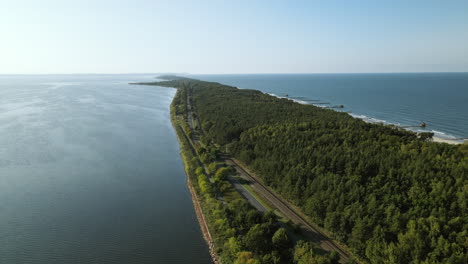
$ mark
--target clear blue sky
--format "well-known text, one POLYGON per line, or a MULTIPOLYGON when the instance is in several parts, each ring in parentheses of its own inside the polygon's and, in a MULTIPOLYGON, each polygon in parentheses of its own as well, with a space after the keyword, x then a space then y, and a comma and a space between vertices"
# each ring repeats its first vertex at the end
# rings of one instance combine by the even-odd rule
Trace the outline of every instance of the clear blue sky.
POLYGON ((19 73, 151 73, 159 72, 212 73, 303 73, 326 72, 410 72, 433 71, 468 71, 468 0, 458 1, 378 1, 242 1, 215 1, 97 0, 90 1, 42 0, 0 0, 0 74, 19 73))

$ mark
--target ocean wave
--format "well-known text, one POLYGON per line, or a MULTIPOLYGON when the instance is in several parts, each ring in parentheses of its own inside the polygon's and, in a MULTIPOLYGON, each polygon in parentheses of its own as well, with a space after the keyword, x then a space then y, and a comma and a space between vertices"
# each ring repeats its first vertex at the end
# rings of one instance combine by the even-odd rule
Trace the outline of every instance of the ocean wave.
POLYGON ((439 134, 448 135, 445 133, 440 131, 434 130, 430 130, 433 132, 439 134))
MULTIPOLYGON (((460 138, 450 134, 448 134, 448 133, 436 130, 428 130, 426 129, 413 127, 405 128, 405 129, 411 131, 418 133, 426 132, 430 132, 434 133, 434 137, 437 137, 443 139, 452 140, 456 140, 461 142, 463 141, 458 139, 460 138)), ((403 127, 406 125, 399 123, 394 123, 364 115, 355 114, 349 113, 352 117, 360 119, 370 123, 382 123, 388 125, 394 125, 399 127, 403 127)))
POLYGON ((436 136, 446 139, 457 139, 457 137, 453 135, 448 134, 444 132, 435 130, 431 130, 431 132, 433 132, 435 136, 436 136))
POLYGON ((292 98, 284 96, 280 96, 273 93, 265 93, 267 94, 278 98, 291 100, 297 103, 302 104, 309 104, 308 102, 292 98))
POLYGON ((311 104, 313 105, 320 108, 325 108, 328 106, 322 105, 311 104))
MULTIPOLYGON (((388 121, 371 117, 364 115, 362 115, 350 113, 348 114, 351 115, 353 117, 367 121, 371 123, 380 123, 387 124, 391 124, 393 123, 388 122, 388 121)), ((394 125, 398 125, 396 124, 394 124, 394 125)))
POLYGON ((289 99, 300 104, 310 104, 308 102, 296 99, 289 99))

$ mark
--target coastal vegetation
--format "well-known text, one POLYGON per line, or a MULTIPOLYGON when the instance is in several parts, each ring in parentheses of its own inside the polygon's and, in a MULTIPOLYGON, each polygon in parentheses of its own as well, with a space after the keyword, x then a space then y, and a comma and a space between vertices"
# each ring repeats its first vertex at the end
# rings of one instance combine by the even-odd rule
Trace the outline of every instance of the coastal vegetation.
MULTIPOLYGON (((216 83, 181 78, 155 83, 155 85, 180 88, 172 106, 175 115, 184 116, 187 105, 184 96, 191 96, 201 131, 200 137, 199 162, 189 155, 189 175, 197 178, 197 188, 202 195, 209 219, 224 258, 235 263, 272 263, 292 260, 298 263, 332 263, 334 257, 316 255, 312 245, 304 242, 297 243, 294 250, 282 250, 292 247, 286 234, 277 224, 274 215, 257 213, 246 201, 236 199, 225 204, 216 198, 217 192, 209 182, 208 175, 199 167, 216 161, 216 155, 220 150, 233 156, 247 165, 269 186, 300 208, 310 219, 330 232, 338 240, 346 244, 362 261, 372 263, 466 263, 468 243, 468 146, 443 144, 431 142, 431 135, 421 135, 395 127, 367 123, 344 113, 308 105, 301 105, 286 99, 281 99, 253 90, 240 89, 216 83)), ((188 124, 182 122, 185 133, 192 133, 188 124)), ((224 181, 220 175, 216 181, 224 181)))
POLYGON ((295 246, 284 226, 273 212, 261 213, 253 207, 238 193, 234 189, 227 179, 228 175, 234 173, 233 169, 221 162, 218 156, 219 151, 216 147, 193 140, 194 132, 188 121, 187 101, 188 89, 179 89, 176 94, 171 107, 171 117, 181 145, 181 152, 189 182, 194 189, 203 210, 204 217, 209 227, 215 248, 215 253, 222 263, 249 264, 302 263, 338 264, 338 257, 334 254, 319 253, 316 245, 303 241, 295 246))

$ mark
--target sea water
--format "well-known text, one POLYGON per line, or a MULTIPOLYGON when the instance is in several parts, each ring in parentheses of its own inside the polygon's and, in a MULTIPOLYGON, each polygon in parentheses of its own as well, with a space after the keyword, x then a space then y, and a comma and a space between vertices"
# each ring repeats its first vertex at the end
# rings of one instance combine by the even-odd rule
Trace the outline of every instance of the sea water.
POLYGON ((213 81, 248 89, 255 89, 278 96, 290 98, 302 103, 316 104, 321 107, 338 106, 343 104, 344 108, 333 108, 339 111, 345 111, 356 117, 372 122, 379 122, 406 127, 416 131, 433 132, 436 136, 447 139, 468 138, 468 73, 393 73, 391 74, 249 74, 227 75, 194 75, 190 77, 209 81, 213 81), (418 127, 422 122, 426 123, 426 128, 418 127))

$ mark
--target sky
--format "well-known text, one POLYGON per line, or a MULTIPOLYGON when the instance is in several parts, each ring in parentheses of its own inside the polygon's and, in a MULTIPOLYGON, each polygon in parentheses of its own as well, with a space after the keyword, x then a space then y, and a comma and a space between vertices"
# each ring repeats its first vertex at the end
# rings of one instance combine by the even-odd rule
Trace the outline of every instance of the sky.
POLYGON ((0 74, 119 73, 253 73, 424 72, 435 72, 468 71, 468 1, 436 1, 426 0, 398 1, 345 1, 276 1, 243 1, 214 1, 100 0, 79 0, 75 1, 59 0, 0 0, 0 74))

